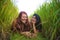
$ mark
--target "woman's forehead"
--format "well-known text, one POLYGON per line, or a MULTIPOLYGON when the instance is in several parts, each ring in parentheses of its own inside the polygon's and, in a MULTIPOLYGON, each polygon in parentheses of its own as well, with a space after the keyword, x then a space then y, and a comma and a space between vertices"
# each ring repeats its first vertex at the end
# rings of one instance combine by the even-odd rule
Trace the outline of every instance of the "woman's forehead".
POLYGON ((33 18, 36 18, 36 16, 33 16, 33 18))
POLYGON ((22 16, 27 16, 27 15, 23 13, 22 16))

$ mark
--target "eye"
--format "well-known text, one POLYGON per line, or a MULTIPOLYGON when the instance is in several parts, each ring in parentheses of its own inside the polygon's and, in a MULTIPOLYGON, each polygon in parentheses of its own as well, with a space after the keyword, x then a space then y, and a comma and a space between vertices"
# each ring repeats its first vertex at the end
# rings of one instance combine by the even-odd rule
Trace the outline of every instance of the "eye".
POLYGON ((27 16, 23 16, 23 18, 29 18, 27 16))

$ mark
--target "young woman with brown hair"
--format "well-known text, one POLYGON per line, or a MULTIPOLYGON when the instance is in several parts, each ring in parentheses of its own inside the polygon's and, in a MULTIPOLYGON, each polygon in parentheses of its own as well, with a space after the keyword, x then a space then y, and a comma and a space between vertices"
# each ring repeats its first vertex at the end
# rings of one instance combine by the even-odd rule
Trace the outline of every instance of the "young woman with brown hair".
POLYGON ((15 32, 15 31, 20 33, 21 34, 28 36, 31 35, 30 31, 31 27, 29 22, 28 19, 27 13, 23 11, 21 11, 17 19, 13 21, 12 28, 13 32, 15 32))

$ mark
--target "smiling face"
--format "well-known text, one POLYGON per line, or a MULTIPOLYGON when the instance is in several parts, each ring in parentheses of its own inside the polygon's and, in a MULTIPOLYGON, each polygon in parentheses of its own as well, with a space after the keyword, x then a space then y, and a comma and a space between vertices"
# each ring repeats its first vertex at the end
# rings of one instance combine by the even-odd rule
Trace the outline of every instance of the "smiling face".
POLYGON ((24 23, 26 23, 28 18, 27 19, 27 15, 24 13, 22 13, 21 17, 21 21, 24 23))
POLYGON ((34 15, 31 20, 31 22, 35 24, 36 22, 36 17, 34 15))

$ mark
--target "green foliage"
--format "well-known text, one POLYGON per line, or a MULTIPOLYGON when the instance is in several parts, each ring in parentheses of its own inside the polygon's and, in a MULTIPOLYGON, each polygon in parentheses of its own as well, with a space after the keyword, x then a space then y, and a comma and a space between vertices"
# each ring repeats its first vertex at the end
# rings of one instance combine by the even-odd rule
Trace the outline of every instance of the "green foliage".
POLYGON ((38 36, 34 38, 30 38, 19 34, 20 33, 16 33, 13 35, 12 33, 11 36, 10 40, 47 40, 47 39, 43 37, 39 32, 38 35, 38 36))
POLYGON ((60 20, 60 16, 58 18, 58 15, 60 15, 59 13, 60 13, 60 3, 59 5, 60 2, 57 2, 57 0, 52 0, 52 2, 48 3, 44 3, 40 8, 35 11, 41 18, 43 27, 43 32, 42 32, 45 36, 46 37, 51 40, 55 40, 53 39, 57 37, 57 34, 55 34, 59 31, 57 31, 58 27, 60 28, 60 24, 59 26, 60 23, 59 24, 60 20))
POLYGON ((10 0, 0 0, 0 40, 6 40, 6 38, 8 35, 11 29, 11 25, 14 19, 18 16, 18 12, 16 7, 14 7, 14 6, 10 0))
POLYGON ((8 30, 13 20, 17 17, 18 13, 16 6, 15 8, 14 6, 10 0, 0 0, 0 28, 1 26, 3 30, 4 28, 4 31, 8 30))
MULTIPOLYGON (((19 34, 20 33, 14 33, 16 34, 10 33, 10 34, 10 40, 48 40, 46 39, 51 40, 55 40, 60 34, 59 35, 60 31, 60 4, 59 0, 58 1, 56 0, 51 0, 53 1, 49 3, 45 3, 36 10, 35 13, 36 13, 41 17, 42 25, 43 26, 42 29, 42 34, 39 33, 37 37, 35 38, 28 38, 24 36, 19 34), (45 37, 46 38, 43 37, 44 35, 45 37), (58 36, 57 37, 57 35, 58 35, 58 36)), ((0 35, 2 31, 2 36, 0 36, 0 38, 3 37, 5 38, 7 36, 4 34, 9 34, 9 33, 5 33, 8 32, 10 32, 11 25, 13 21, 18 15, 18 11, 16 7, 15 7, 11 1, 12 0, 0 0, 0 35)), ((31 19, 32 14, 30 17, 31 19)))

